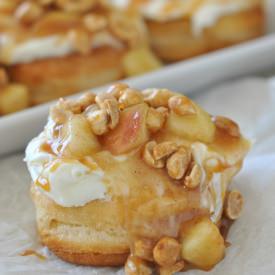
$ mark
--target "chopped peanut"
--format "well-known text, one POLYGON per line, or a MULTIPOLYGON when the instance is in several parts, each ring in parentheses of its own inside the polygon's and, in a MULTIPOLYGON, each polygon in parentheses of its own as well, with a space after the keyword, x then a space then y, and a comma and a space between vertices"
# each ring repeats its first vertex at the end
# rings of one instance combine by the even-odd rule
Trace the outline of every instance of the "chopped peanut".
POLYGON ((217 116, 213 118, 214 122, 218 128, 222 129, 227 132, 230 136, 238 138, 241 136, 240 131, 238 124, 231 120, 231 119, 225 117, 219 116, 217 116))
POLYGON ((96 98, 95 94, 88 92, 85 93, 76 100, 76 104, 79 104, 82 111, 83 111, 92 104, 95 103, 95 96, 96 98))
POLYGON ((152 241, 143 239, 138 239, 140 240, 135 241, 134 246, 134 254, 138 257, 144 259, 144 260, 153 261, 153 249, 154 247, 152 241))
POLYGON ((84 30, 79 28, 80 29, 73 29, 68 32, 68 39, 70 40, 74 47, 76 51, 80 52, 78 53, 86 54, 90 51, 91 47, 91 40, 88 33, 84 30))
POLYGON ((174 112, 179 115, 192 115, 196 114, 196 110, 191 100, 185 96, 181 95, 176 95, 169 98, 168 104, 170 109, 174 112))
POLYGON ((166 89, 146 89, 142 91, 142 92, 144 96, 144 101, 153 107, 168 107, 168 102, 169 98, 173 96, 173 93, 170 91, 166 89))
POLYGON ((175 264, 180 254, 180 246, 179 242, 175 239, 168 237, 163 237, 162 239, 158 241, 158 242, 154 248, 153 252, 154 260, 161 266, 167 267, 171 266, 175 264))
POLYGON ((242 194, 239 191, 235 190, 231 190, 227 195, 225 203, 225 209, 224 207, 225 214, 229 219, 234 220, 238 219, 240 217, 244 202, 242 194))
POLYGON ((55 105, 50 108, 50 116, 53 121, 57 124, 63 124, 67 121, 68 117, 68 111, 67 111, 64 109, 58 107, 58 105, 55 105))
POLYGON ((175 152, 178 148, 177 144, 173 142, 167 141, 160 143, 155 146, 154 145, 153 151, 153 155, 156 160, 159 160, 169 156, 175 152))
POLYGON ((94 110, 91 112, 87 112, 86 115, 87 119, 91 125, 91 127, 93 131, 93 133, 97 135, 101 135, 105 134, 108 130, 108 115, 106 111, 107 110, 94 110))
POLYGON ((163 127, 165 122, 166 116, 164 112, 157 110, 159 109, 155 109, 151 107, 150 107, 147 114, 146 123, 149 130, 153 133, 154 133, 158 131, 163 127))
POLYGON ((97 94, 95 98, 95 102, 99 105, 100 108, 104 108, 104 102, 106 99, 115 100, 116 100, 115 96, 111 93, 107 93, 109 92, 105 93, 101 93, 97 94))
POLYGON ((127 84, 123 83, 117 83, 113 85, 107 90, 107 94, 109 94, 113 96, 117 99, 122 95, 123 90, 127 89, 128 88, 130 87, 127 84))
POLYGON ((144 148, 142 157, 146 164, 152 167, 157 168, 163 168, 165 164, 164 161, 165 160, 159 159, 161 160, 156 160, 153 156, 153 148, 158 144, 154 141, 151 141, 147 143, 144 148))
POLYGON ((127 260, 126 264, 125 265, 125 275, 152 275, 153 273, 153 272, 149 265, 143 260, 135 256, 130 255, 127 260))
POLYGON ((60 98, 57 104, 58 108, 62 108, 61 109, 69 111, 75 114, 80 114, 82 111, 81 107, 78 103, 73 100, 68 99, 60 98))
POLYGON ((26 1, 21 4, 18 7, 15 12, 15 17, 21 22, 25 24, 29 24, 34 22, 38 19, 40 18, 43 13, 43 8, 38 4, 32 1, 26 1))
POLYGON ((185 266, 185 264, 183 260, 180 261, 171 266, 167 267, 160 267, 159 270, 159 274, 162 275, 172 275, 182 270, 185 266))
POLYGON ((119 97, 118 102, 123 105, 124 108, 144 102, 143 101, 143 97, 141 93, 137 90, 132 89, 128 88, 124 90, 123 89, 121 96, 119 97))
POLYGON ((167 161, 167 171, 170 177, 177 180, 182 179, 185 174, 188 168, 189 164, 191 160, 191 154, 189 150, 185 148, 182 147, 176 152, 172 155, 171 155, 167 161))
POLYGON ((194 164, 194 166, 192 168, 190 175, 186 176, 186 178, 184 180, 184 184, 187 188, 192 189, 197 188, 200 183, 202 175, 202 171, 200 166, 198 164, 194 164))
POLYGON ((93 32, 99 31, 105 28, 106 27, 108 22, 107 21, 105 17, 100 15, 94 14, 88 14, 84 16, 83 21, 84 25, 88 31, 93 32))
POLYGON ((119 121, 119 111, 118 104, 117 100, 113 99, 105 99, 103 103, 103 110, 107 110, 106 111, 109 117, 109 123, 108 125, 110 129, 114 129, 117 125, 119 121))
POLYGON ((109 23, 111 31, 117 36, 121 39, 125 41, 133 44, 137 41, 139 33, 138 34, 138 29, 139 29, 136 22, 131 18, 125 14, 120 12, 113 12, 110 17, 109 19, 109 23))

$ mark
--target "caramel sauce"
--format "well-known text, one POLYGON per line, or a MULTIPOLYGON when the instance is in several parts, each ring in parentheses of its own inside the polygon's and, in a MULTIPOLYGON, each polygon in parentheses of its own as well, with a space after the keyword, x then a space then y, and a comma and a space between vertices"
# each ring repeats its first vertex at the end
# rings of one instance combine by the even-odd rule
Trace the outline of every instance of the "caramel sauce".
POLYGON ((44 191, 49 192, 50 192, 51 188, 50 190, 50 185, 47 179, 42 177, 41 175, 34 183, 36 185, 43 189, 44 191))
POLYGON ((19 255, 24 256, 35 256, 41 260, 44 260, 42 261, 46 260, 46 257, 43 255, 31 249, 28 249, 26 250, 19 255))
POLYGON ((47 143, 43 143, 42 145, 41 143, 40 149, 41 151, 51 154, 53 154, 52 147, 51 149, 51 144, 47 143))

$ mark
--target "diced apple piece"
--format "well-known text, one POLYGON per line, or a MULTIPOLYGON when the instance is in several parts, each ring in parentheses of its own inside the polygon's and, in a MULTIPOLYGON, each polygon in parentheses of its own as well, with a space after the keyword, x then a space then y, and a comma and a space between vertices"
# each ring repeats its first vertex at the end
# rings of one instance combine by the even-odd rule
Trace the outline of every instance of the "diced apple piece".
POLYGON ((119 123, 114 130, 111 131, 104 136, 103 141, 104 146, 112 153, 116 155, 126 153, 132 150, 145 143, 149 138, 148 131, 146 125, 146 117, 148 110, 148 104, 143 103, 127 108, 120 113, 120 119, 119 123))
POLYGON ((194 102, 195 114, 185 115, 179 115, 172 111, 171 111, 167 120, 167 124, 166 124, 168 132, 170 132, 175 135, 177 135, 183 138, 193 140, 209 143, 213 140, 215 133, 215 126, 211 119, 211 116, 197 105, 194 102))
POLYGON ((152 52, 149 48, 143 47, 145 48, 140 48, 129 51, 124 57, 123 62, 124 68, 128 76, 133 76, 141 74, 146 72, 151 71, 158 69, 162 67, 162 65, 160 61, 152 52))
POLYGON ((28 89, 23 85, 17 84, 10 84, 1 89, 0 94, 0 114, 4 114, 3 115, 12 113, 18 111, 19 111, 28 107, 30 102, 30 97, 28 89))
POLYGON ((181 242, 182 246, 181 250, 182 258, 187 261, 204 270, 208 270, 215 266, 224 256, 225 251, 225 247, 224 240, 219 231, 218 227, 207 217, 196 219, 186 223, 183 227, 181 234, 182 238, 181 242))
POLYGON ((73 115, 65 124, 62 130, 62 144, 64 144, 61 152, 60 152, 63 157, 77 157, 81 158, 81 157, 89 155, 99 150, 100 146, 96 136, 94 135, 88 122, 83 115, 73 115))

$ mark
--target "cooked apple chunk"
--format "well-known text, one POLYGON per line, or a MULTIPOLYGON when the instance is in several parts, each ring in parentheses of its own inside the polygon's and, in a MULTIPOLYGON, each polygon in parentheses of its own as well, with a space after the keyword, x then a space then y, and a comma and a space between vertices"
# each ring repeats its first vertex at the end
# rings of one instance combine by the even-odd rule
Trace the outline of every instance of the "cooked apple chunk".
POLYGON ((188 113, 181 115, 172 110, 171 111, 168 117, 166 125, 168 131, 169 131, 173 134, 186 139, 196 140, 204 142, 209 143, 213 140, 215 132, 215 126, 211 119, 211 117, 208 113, 203 110, 196 104, 190 101, 190 105, 191 103, 193 112, 192 113, 188 113))
POLYGON ((76 157, 78 158, 89 155, 94 152, 98 150, 100 145, 96 137, 93 133, 91 128, 88 122, 83 115, 75 115, 70 117, 68 121, 65 123, 61 133, 63 141, 63 145, 62 149, 60 153, 61 153, 63 157, 76 157))
POLYGON ((116 128, 105 135, 103 139, 103 143, 107 149, 116 155, 126 153, 132 150, 145 143, 149 139, 149 135, 148 130, 146 126, 146 118, 148 110, 148 104, 142 103, 130 107, 123 110, 120 115, 120 119, 119 123, 116 128))
POLYGON ((182 258, 187 261, 202 269, 207 270, 211 269, 215 265, 224 257, 225 249, 225 245, 223 237, 222 237, 218 228, 209 218, 205 217, 193 220, 185 224, 182 230, 181 234, 182 238, 181 245, 182 245, 181 250, 182 258))

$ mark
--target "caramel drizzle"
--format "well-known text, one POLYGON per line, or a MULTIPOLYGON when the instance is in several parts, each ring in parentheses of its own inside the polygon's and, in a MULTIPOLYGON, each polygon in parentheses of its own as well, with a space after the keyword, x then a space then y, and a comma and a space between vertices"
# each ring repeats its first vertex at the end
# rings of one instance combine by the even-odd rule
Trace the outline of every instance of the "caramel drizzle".
POLYGON ((43 255, 31 249, 28 249, 26 250, 19 255, 24 256, 35 256, 39 259, 43 261, 46 260, 46 257, 43 255))

